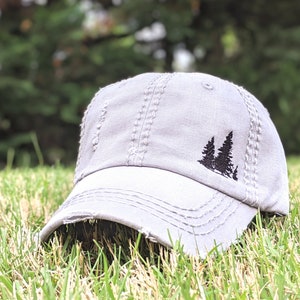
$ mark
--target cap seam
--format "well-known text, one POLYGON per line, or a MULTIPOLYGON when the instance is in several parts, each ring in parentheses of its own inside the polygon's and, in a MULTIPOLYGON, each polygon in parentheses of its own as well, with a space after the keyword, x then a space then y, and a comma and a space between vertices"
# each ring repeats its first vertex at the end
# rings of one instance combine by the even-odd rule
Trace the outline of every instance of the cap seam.
POLYGON ((126 165, 129 165, 134 164, 135 158, 138 153, 137 154, 138 149, 138 145, 136 145, 138 141, 138 133, 140 126, 142 129, 141 121, 143 117, 144 114, 146 114, 147 106, 151 100, 151 98, 155 89, 155 82, 159 80, 159 79, 164 75, 160 74, 154 78, 149 84, 143 93, 143 101, 141 107, 138 112, 137 117, 135 118, 133 127, 130 139, 130 145, 128 151, 127 160, 126 165))
POLYGON ((109 102, 105 101, 98 117, 98 119, 96 123, 96 129, 93 135, 92 140, 92 149, 94 153, 97 150, 99 142, 99 137, 102 126, 106 118, 107 111, 108 105, 108 103, 109 102))
POLYGON ((257 191, 258 187, 257 181, 258 175, 257 169, 258 163, 258 156, 260 145, 262 128, 261 130, 261 120, 257 109, 250 95, 241 87, 237 86, 237 89, 241 96, 247 109, 250 118, 250 122, 244 161, 244 175, 243 179, 245 183, 246 189, 246 194, 245 201, 251 205, 258 207, 260 202, 257 191))
POLYGON ((87 107, 86 111, 84 113, 81 124, 79 149, 78 152, 78 156, 76 165, 75 169, 75 173, 74 184, 80 180, 83 176, 83 174, 78 174, 82 161, 83 143, 83 137, 85 136, 86 122, 89 112, 95 101, 105 88, 100 88, 95 94, 91 101, 87 107))
POLYGON ((159 89, 157 92, 157 97, 153 100, 151 101, 149 109, 145 117, 145 121, 144 121, 146 125, 144 129, 144 127, 141 127, 145 130, 141 133, 142 140, 141 155, 139 156, 140 160, 137 164, 141 166, 143 165, 143 161, 149 145, 149 139, 152 127, 154 120, 156 117, 160 102, 165 91, 165 89, 168 83, 174 75, 169 73, 165 78, 162 78, 160 86, 160 82, 156 85, 159 89))
POLYGON ((152 126, 153 122, 156 117, 161 98, 169 81, 174 74, 170 73, 166 73, 168 74, 163 74, 153 79, 145 90, 144 92, 144 96, 142 105, 135 120, 131 136, 126 165, 135 165, 142 166, 143 162, 149 143, 149 139, 152 126))

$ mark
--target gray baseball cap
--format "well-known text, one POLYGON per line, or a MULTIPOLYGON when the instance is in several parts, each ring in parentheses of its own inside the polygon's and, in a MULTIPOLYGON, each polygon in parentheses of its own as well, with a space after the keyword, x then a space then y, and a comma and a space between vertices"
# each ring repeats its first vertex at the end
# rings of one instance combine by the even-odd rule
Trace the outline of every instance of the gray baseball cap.
POLYGON ((257 99, 243 88, 232 83, 211 75, 200 73, 146 73, 110 85, 97 92, 86 110, 81 127, 81 138, 73 188, 69 196, 48 222, 39 235, 40 240, 44 241, 61 225, 92 219, 106 220, 119 223, 140 231, 148 238, 164 245, 171 246, 171 242, 179 239, 186 253, 203 257, 216 246, 225 249, 241 235, 258 211, 263 211, 286 216, 289 211, 289 196, 286 160, 282 143, 266 109, 257 99))

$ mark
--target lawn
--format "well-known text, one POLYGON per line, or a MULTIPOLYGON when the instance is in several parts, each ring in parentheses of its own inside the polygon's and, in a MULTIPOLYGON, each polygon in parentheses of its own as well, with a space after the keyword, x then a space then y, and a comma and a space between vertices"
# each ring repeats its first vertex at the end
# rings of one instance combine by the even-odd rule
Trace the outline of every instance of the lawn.
POLYGON ((34 241, 35 235, 72 189, 73 170, 60 167, 42 167, 31 169, 21 169, 5 170, 0 172, 0 233, 1 237, 0 254, 0 299, 7 299, 218 299, 300 299, 300 241, 299 237, 300 219, 299 209, 300 199, 300 158, 290 158, 288 162, 289 168, 291 203, 291 211, 288 217, 280 218, 258 216, 238 242, 223 253, 212 253, 204 260, 188 257, 181 252, 180 245, 176 245, 176 250, 169 252, 162 248, 150 251, 149 256, 141 255, 141 236, 131 245, 130 253, 125 255, 120 247, 111 245, 110 258, 100 246, 95 244, 92 253, 83 250, 80 243, 70 244, 61 242, 59 237, 55 238, 48 244, 42 247, 36 245, 34 241))

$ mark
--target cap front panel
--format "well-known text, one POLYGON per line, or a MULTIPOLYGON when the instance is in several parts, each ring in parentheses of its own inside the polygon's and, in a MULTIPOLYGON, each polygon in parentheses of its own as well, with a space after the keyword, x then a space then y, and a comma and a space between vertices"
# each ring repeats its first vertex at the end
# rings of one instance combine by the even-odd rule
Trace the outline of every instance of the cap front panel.
POLYGON ((143 165, 164 169, 183 175, 230 195, 241 199, 245 198, 246 189, 243 181, 244 173, 244 164, 248 135, 250 124, 248 111, 240 95, 234 86, 214 77, 203 74, 179 74, 174 75, 166 87, 160 101, 156 117, 153 123, 147 151, 144 156, 143 165))

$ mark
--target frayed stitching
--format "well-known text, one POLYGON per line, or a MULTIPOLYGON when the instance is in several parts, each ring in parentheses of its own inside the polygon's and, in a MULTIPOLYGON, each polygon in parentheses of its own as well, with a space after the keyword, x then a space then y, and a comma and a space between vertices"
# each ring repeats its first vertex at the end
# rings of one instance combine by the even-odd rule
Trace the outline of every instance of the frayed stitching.
POLYGON ((94 153, 97 150, 99 142, 99 137, 101 129, 106 117, 107 112, 108 102, 106 102, 105 101, 104 106, 101 111, 98 119, 96 127, 96 131, 93 136, 92 141, 92 145, 94 153))

